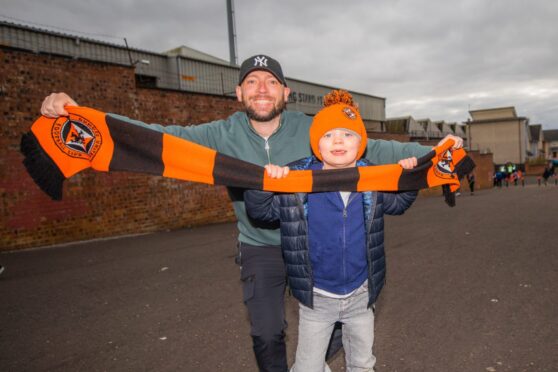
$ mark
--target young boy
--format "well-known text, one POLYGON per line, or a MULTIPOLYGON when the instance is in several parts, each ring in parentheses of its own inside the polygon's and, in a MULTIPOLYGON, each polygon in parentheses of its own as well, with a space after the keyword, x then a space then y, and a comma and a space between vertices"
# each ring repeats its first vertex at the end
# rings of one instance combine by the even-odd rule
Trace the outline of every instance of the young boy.
MULTIPOLYGON (((384 284, 385 272, 385 258, 383 242, 383 214, 402 214, 416 198, 416 192, 396 193, 370 192, 340 192, 281 194, 252 190, 245 192, 244 196, 248 215, 255 219, 269 222, 279 220, 283 253, 290 287, 294 296, 299 300, 299 337, 295 362, 291 372, 323 372, 325 367, 324 360, 331 333, 336 322, 343 322, 343 344, 346 355, 347 371, 373 371, 375 360, 372 350, 374 335, 374 316, 372 307, 384 284)), ((326 107, 315 116, 310 131, 311 146, 315 156, 292 163, 289 169, 336 169, 369 165, 368 161, 361 159, 366 147, 366 132, 363 122, 348 93, 335 91, 325 97, 326 107)), ((289 168, 267 165, 267 170, 271 177, 285 177, 289 168)), ((405 159, 399 163, 403 165, 413 164, 415 159, 405 159)))

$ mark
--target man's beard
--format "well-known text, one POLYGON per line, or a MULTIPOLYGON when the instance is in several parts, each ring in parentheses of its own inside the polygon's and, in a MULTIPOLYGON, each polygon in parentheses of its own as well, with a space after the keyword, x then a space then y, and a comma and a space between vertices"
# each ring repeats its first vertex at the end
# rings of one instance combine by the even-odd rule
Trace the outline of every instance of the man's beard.
POLYGON ((245 111, 249 119, 253 120, 257 122, 268 122, 272 120, 278 116, 282 113, 286 106, 285 101, 281 99, 273 108, 270 112, 264 115, 260 115, 245 103, 245 111))

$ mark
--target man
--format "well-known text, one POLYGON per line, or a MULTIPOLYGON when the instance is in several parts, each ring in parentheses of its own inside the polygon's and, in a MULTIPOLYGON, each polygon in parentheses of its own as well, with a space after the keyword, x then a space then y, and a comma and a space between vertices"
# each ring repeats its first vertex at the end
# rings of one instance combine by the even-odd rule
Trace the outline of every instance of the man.
MULTIPOLYGON (((118 116, 132 125, 139 125, 187 139, 228 155, 262 166, 268 164, 285 165, 291 162, 311 155, 309 129, 312 119, 301 112, 284 111, 290 90, 287 86, 280 64, 274 59, 264 55, 256 55, 245 60, 240 67, 239 84, 236 88, 237 100, 243 104, 245 112, 237 112, 225 119, 195 126, 165 126, 144 123, 118 116)), ((280 245, 280 237, 277 225, 267 225, 253 221, 246 214, 242 189, 228 188, 238 222, 239 261, 241 265, 241 279, 243 283, 243 299, 249 313, 254 352, 260 371, 288 371, 284 335, 286 325, 284 309, 285 272, 280 245)), ((416 157, 426 154, 431 149, 418 144, 368 140, 366 156, 371 162, 377 164, 396 163, 402 159, 415 157, 400 164, 406 168, 412 168, 416 163, 416 157)), ((78 104, 64 93, 54 93, 47 97, 42 104, 41 113, 49 118, 67 114, 64 106, 78 104)), ((448 136, 443 141, 451 138, 455 140, 457 149, 462 146, 462 138, 448 136)))

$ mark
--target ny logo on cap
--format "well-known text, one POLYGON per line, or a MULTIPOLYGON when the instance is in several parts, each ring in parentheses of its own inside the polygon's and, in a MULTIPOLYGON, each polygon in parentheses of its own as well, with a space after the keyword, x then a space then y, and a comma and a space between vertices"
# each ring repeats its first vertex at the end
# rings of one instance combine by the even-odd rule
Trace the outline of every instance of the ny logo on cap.
POLYGON ((266 57, 264 56, 256 56, 254 59, 254 66, 265 67, 263 66, 267 67, 267 61, 268 61, 266 57))

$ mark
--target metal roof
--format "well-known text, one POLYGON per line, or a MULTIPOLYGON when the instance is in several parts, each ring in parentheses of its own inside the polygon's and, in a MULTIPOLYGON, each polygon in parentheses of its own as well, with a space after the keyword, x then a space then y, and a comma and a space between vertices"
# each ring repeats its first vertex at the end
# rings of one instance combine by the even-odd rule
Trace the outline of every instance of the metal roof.
POLYGON ((543 130, 543 138, 545 142, 551 142, 558 141, 558 129, 553 129, 555 130, 543 130))
MULTIPOLYGON (((181 46, 166 53, 159 53, 128 47, 123 37, 122 44, 111 43, 80 36, 24 25, 20 25, 0 20, 0 46, 25 50, 37 53, 50 54, 133 67, 137 76, 141 76, 142 81, 149 82, 149 87, 234 97, 238 81, 239 68, 231 65, 226 61, 185 46, 181 46)), ((322 108, 322 97, 332 89, 338 89, 344 87, 333 87, 285 77, 291 92, 287 108, 313 115, 322 108)), ((385 98, 351 91, 364 120, 379 121, 385 120, 385 98)))
POLYGON ((535 142, 537 142, 539 141, 542 129, 542 125, 540 124, 532 124, 534 125, 529 125, 529 128, 531 136, 531 140, 535 142))

